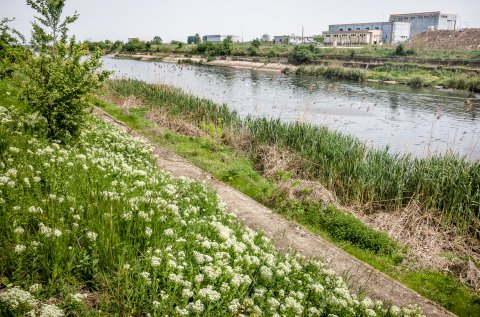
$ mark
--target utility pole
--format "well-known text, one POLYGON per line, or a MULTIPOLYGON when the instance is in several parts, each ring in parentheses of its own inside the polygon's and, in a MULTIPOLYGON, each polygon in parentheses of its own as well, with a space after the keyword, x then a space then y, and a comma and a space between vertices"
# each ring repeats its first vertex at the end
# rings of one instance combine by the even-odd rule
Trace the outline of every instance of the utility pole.
POLYGON ((302 44, 304 44, 304 27, 302 24, 302 44))

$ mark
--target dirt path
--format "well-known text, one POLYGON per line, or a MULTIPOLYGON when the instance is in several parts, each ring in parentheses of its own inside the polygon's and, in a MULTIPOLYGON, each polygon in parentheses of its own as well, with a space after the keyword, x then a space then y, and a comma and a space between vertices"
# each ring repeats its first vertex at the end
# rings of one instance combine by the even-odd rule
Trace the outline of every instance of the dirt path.
POLYGON ((222 200, 230 211, 234 212, 245 225, 253 229, 262 230, 267 236, 271 237, 280 250, 285 250, 291 248, 296 250, 306 257, 319 257, 324 259, 337 274, 346 277, 347 284, 354 291, 362 291, 372 298, 400 306, 417 304, 426 316, 455 316, 437 304, 427 299, 365 263, 359 260, 304 228, 288 221, 257 202, 225 184, 215 179, 210 175, 183 158, 168 150, 152 143, 142 136, 100 109, 96 109, 95 114, 105 121, 152 145, 158 166, 162 169, 169 172, 176 177, 184 176, 195 180, 202 181, 215 188, 222 200))

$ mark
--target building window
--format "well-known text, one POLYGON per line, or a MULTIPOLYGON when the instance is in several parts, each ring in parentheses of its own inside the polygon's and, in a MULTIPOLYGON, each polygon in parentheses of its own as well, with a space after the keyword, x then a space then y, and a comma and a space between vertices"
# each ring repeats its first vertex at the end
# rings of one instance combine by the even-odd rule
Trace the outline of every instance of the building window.
POLYGON ((353 29, 349 28, 348 27, 348 31, 351 31, 353 29))
POLYGON ((379 30, 379 27, 375 27, 376 30, 379 30))
POLYGON ((340 28, 340 31, 343 31, 343 28, 340 28))
POLYGON ((367 28, 364 29, 369 30, 368 26, 367 28))

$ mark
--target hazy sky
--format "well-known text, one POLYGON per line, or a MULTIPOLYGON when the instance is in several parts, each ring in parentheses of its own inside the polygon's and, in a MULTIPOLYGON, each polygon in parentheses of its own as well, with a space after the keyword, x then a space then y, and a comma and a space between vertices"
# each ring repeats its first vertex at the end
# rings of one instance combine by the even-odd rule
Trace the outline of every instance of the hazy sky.
MULTIPOLYGON (((137 37, 148 40, 152 39, 154 35, 160 35, 164 41, 177 40, 186 41, 187 36, 197 33, 201 35, 210 34, 231 34, 243 36, 244 40, 250 40, 266 33, 272 35, 299 33, 304 25, 305 35, 321 34, 330 24, 341 23, 387 21, 391 13, 446 10, 456 12, 459 16, 461 24, 465 27, 480 27, 480 0, 345 0, 341 1, 289 0, 245 0, 239 1, 217 0, 171 0, 167 1, 157 0, 68 0, 64 12, 71 15, 76 9, 80 15, 79 20, 70 29, 81 40, 125 40, 130 37, 137 37)), ((12 25, 26 35, 30 35, 30 22, 33 18, 33 12, 26 4, 26 0, 0 0, 0 17, 16 17, 16 22, 12 25)))

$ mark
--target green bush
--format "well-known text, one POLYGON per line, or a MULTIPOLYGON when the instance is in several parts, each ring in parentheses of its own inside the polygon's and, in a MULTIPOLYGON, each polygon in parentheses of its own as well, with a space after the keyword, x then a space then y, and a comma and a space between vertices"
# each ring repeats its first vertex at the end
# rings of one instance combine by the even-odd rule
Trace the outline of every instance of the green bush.
POLYGON ((32 110, 39 113, 46 119, 48 126, 48 136, 53 139, 64 140, 77 136, 83 124, 85 116, 85 111, 88 105, 84 97, 98 88, 101 83, 107 78, 109 72, 97 71, 101 65, 99 52, 95 53, 82 61, 82 58, 88 54, 88 49, 83 45, 77 43, 74 37, 68 39, 67 32, 67 26, 78 18, 77 14, 71 17, 67 17, 61 22, 61 15, 65 4, 65 0, 54 1, 50 0, 28 0, 27 2, 39 15, 33 24, 32 45, 38 53, 37 57, 30 57, 23 67, 26 78, 21 90, 24 99, 32 110))
POLYGON ((312 45, 307 46, 303 45, 299 45, 294 48, 293 52, 289 55, 289 61, 294 63, 295 64, 301 64, 311 62, 316 59, 318 58, 318 49, 317 49, 312 45))

